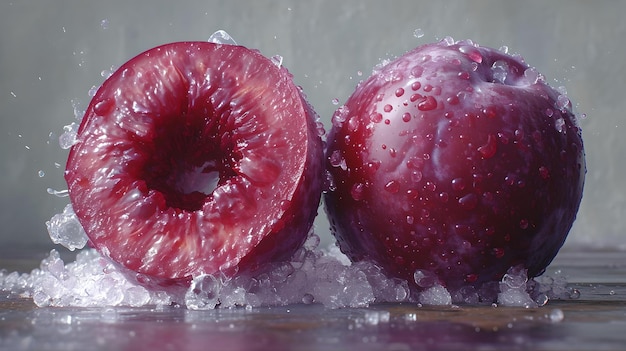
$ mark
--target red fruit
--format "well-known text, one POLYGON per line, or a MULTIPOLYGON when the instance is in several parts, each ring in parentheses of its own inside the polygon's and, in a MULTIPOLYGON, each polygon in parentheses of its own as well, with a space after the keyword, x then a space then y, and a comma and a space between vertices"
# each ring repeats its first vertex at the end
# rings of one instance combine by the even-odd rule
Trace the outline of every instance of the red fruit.
POLYGON ((332 176, 331 191, 325 194, 325 203, 333 231, 343 252, 354 260, 372 259, 390 274, 413 282, 413 274, 417 269, 436 274, 441 284, 452 289, 501 279, 509 267, 523 264, 531 277, 541 274, 562 245, 574 220, 581 200, 585 173, 585 164, 581 134, 567 97, 548 86, 539 74, 519 57, 476 45, 469 41, 454 42, 447 41, 421 46, 375 71, 372 76, 358 85, 355 92, 333 117, 333 127, 328 136, 327 169, 332 176))
POLYGON ((65 174, 73 207, 91 242, 99 251, 131 270, 159 278, 171 279, 254 268, 264 262, 289 258, 304 241, 315 217, 321 194, 323 159, 322 143, 316 128, 315 114, 285 68, 280 68, 257 52, 238 46, 199 42, 181 42, 161 46, 147 51, 128 61, 103 83, 91 101, 78 131, 77 144, 71 148, 65 174))

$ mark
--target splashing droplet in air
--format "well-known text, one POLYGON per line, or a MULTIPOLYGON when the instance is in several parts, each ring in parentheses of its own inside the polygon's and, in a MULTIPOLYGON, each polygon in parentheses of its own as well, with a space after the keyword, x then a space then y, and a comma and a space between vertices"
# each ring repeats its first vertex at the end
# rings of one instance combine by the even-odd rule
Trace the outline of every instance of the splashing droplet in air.
POLYGON ((47 188, 47 193, 58 197, 65 197, 69 196, 69 191, 67 190, 56 190, 51 188, 47 188))
POLYGON ((422 29, 420 28, 416 28, 418 29, 415 29, 413 33, 414 37, 419 38, 420 38, 424 37, 424 33, 422 29))
POLYGON ((78 125, 74 122, 70 124, 63 127, 64 132, 59 138, 59 144, 62 149, 66 150, 70 148, 77 143, 77 138, 76 140, 78 125))

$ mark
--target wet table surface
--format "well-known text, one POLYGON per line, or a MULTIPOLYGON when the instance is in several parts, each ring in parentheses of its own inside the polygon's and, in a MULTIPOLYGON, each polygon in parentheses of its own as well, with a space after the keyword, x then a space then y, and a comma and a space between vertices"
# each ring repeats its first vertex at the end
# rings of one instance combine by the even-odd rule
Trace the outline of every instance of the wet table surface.
MULTIPOLYGON (((548 270, 548 274, 560 269, 568 278, 569 286, 580 290, 580 298, 573 300, 553 300, 543 307, 526 309, 513 307, 469 306, 422 307, 412 304, 381 304, 363 308, 327 309, 320 305, 295 305, 279 307, 224 309, 205 311, 191 311, 181 307, 103 308, 38 308, 30 300, 0 293, 0 350, 626 350, 626 252, 585 252, 565 251, 560 253, 548 270)), ((19 269, 38 264, 34 261, 11 257, 0 259, 0 268, 19 269)))

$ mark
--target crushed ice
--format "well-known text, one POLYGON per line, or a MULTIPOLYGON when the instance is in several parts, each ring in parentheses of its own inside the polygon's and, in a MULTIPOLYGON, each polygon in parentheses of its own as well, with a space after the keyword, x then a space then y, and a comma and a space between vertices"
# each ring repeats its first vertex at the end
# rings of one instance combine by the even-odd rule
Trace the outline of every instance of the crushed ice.
MULTIPOLYGON (((82 307, 167 305, 176 304, 195 310, 221 308, 271 306, 298 304, 321 304, 329 308, 366 307, 374 303, 391 302, 408 302, 430 305, 448 306, 455 304, 497 303, 502 306, 536 307, 544 305, 550 299, 563 299, 578 298, 577 291, 568 288, 565 278, 558 273, 551 277, 544 276, 529 280, 524 269, 513 266, 500 282, 477 291, 472 286, 451 292, 439 284, 436 278, 426 271, 415 272, 416 283, 424 289, 420 292, 411 291, 407 281, 387 277, 379 266, 369 262, 351 262, 335 245, 325 248, 319 248, 320 238, 312 232, 302 248, 288 262, 274 263, 255 274, 241 273, 233 278, 216 275, 204 275, 193 278, 189 288, 174 287, 162 288, 154 284, 149 288, 141 284, 138 275, 114 263, 91 248, 80 250, 74 262, 65 263, 57 250, 52 250, 36 270, 26 273, 0 271, 0 290, 31 299, 39 306, 71 306, 82 307)), ((46 224, 54 241, 70 249, 83 247, 87 240, 69 204, 61 214, 55 216, 46 224)), ((365 323, 377 323, 385 320, 385 316, 367 316, 365 323)), ((555 312, 551 319, 558 322, 560 316, 555 312)))
POLYGON ((50 220, 45 223, 53 243, 63 245, 71 251, 78 249, 82 249, 86 244, 88 240, 87 236, 84 230, 74 212, 71 204, 67 204, 62 213, 54 215, 50 220))

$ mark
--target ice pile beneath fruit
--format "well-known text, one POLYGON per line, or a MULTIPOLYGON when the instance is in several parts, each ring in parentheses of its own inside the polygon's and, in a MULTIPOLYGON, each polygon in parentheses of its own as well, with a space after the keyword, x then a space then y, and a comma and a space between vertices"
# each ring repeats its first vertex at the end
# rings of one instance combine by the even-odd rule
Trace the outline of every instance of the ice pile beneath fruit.
MULTIPOLYGON (((560 274, 528 280, 524 269, 512 268, 501 281, 488 284, 479 290, 469 287, 456 291, 450 291, 438 284, 435 276, 426 271, 416 271, 415 282, 423 289, 419 292, 411 291, 407 281, 388 278, 377 265, 367 262, 352 263, 333 245, 327 248, 319 248, 320 238, 312 231, 304 245, 288 262, 274 263, 255 276, 242 273, 231 279, 220 276, 203 275, 195 278, 189 288, 177 286, 164 288, 139 282, 136 275, 89 248, 80 250, 74 262, 64 262, 57 250, 53 250, 32 273, 23 273, 0 271, 0 289, 32 300, 39 306, 67 306, 86 307, 168 305, 175 304, 194 309, 271 306, 294 304, 321 304, 329 308, 364 307, 374 303, 391 302, 410 302, 424 305, 489 304, 496 302, 502 306, 534 307, 543 305, 550 299, 569 299, 578 297, 578 292, 567 287, 567 280, 560 274)), ((76 219, 69 204, 62 213, 53 217, 46 225, 57 242, 69 248, 79 248, 78 243, 85 241, 84 232, 76 229, 76 219)))

